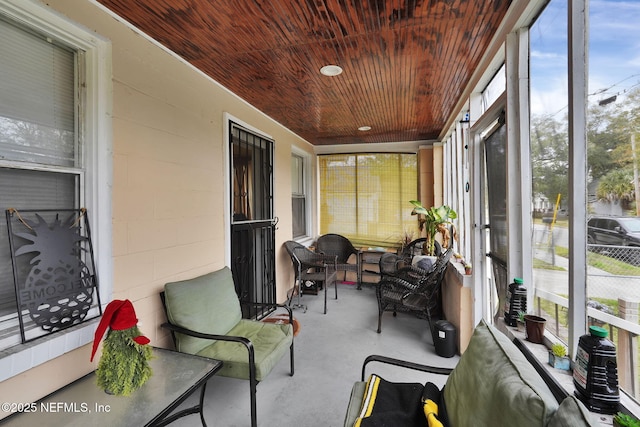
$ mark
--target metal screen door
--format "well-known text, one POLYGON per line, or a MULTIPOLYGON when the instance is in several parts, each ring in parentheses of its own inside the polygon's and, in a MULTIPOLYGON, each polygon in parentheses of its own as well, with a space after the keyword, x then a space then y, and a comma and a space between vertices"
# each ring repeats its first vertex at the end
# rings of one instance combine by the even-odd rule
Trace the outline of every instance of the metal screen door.
POLYGON ((507 270, 508 247, 506 214, 507 210, 506 201, 507 197, 506 144, 506 126, 501 118, 497 128, 488 134, 484 139, 485 155, 486 186, 487 204, 485 209, 487 213, 489 238, 489 251, 487 255, 491 262, 496 289, 498 310, 494 315, 496 321, 500 317, 506 295, 508 285, 507 270))
MULTIPOLYGON (((275 228, 277 221, 273 215, 273 141, 248 130, 230 121, 230 140, 231 204, 232 213, 231 228, 231 267, 238 295, 241 301, 251 301, 269 303, 275 303, 275 228)), ((245 304, 243 308, 243 318, 263 318, 269 311, 250 307, 245 304)))

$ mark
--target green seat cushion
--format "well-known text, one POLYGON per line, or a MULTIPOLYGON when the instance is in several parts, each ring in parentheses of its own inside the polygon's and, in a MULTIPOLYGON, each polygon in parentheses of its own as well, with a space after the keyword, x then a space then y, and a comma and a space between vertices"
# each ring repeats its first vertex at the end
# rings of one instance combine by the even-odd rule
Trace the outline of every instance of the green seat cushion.
MULTIPOLYGON (((167 316, 170 323, 198 332, 222 335, 227 335, 231 329, 235 327, 242 318, 239 300, 235 290, 232 274, 227 266, 220 270, 191 279, 165 284, 165 300, 167 316)), ((211 345, 211 340, 201 339, 180 334, 176 334, 176 349, 181 352, 194 354, 211 345)))
POLYGON ((353 385, 348 406, 346 416, 345 415, 344 427, 353 427, 361 409, 362 403, 367 386, 367 381, 359 381, 353 385))
POLYGON ((503 334, 493 327, 481 321, 475 330, 468 347, 456 367, 447 380, 444 390, 446 409, 451 425, 457 427, 478 426, 478 420, 482 420, 482 425, 495 427, 506 426, 511 427, 546 426, 557 409, 558 405, 553 395, 543 380, 517 347, 503 334))
MULTIPOLYGON (((288 324, 276 324, 242 319, 226 335, 241 336, 247 338, 253 342, 255 353, 256 379, 262 381, 288 350, 293 341, 293 327, 288 324)), ((238 378, 249 379, 248 349, 242 344, 233 342, 218 341, 213 342, 209 341, 209 345, 198 352, 197 355, 225 361, 218 375, 238 378)))
POLYGON ((571 395, 564 399, 550 421, 547 427, 570 427, 599 426, 600 424, 594 418, 584 405, 575 396, 571 395))

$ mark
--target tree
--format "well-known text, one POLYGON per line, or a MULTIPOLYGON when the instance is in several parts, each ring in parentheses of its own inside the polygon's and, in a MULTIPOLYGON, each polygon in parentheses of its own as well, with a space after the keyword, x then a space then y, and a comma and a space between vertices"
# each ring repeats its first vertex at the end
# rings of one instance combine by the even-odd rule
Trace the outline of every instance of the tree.
MULTIPOLYGON (((630 142, 632 133, 636 134, 637 158, 640 162, 640 86, 626 93, 615 104, 603 105, 591 105, 588 110, 587 139, 588 172, 590 180, 598 182, 603 187, 596 190, 596 197, 614 202, 620 201, 627 206, 635 200, 633 169, 634 154, 630 142)), ((555 200, 558 194, 562 194, 562 200, 567 200, 568 186, 568 141, 567 118, 556 119, 552 116, 542 115, 531 117, 531 153, 533 176, 533 194, 542 194, 550 200, 555 200)))
POLYGON ((531 152, 533 175, 533 194, 543 194, 547 199, 556 201, 557 194, 561 194, 561 200, 567 200, 568 188, 568 144, 566 120, 562 121, 555 120, 552 116, 533 116, 531 122, 531 152))
POLYGON ((623 208, 628 209, 630 202, 635 199, 635 188, 633 184, 633 172, 628 169, 614 169, 605 175, 600 181, 596 194, 599 199, 611 201, 611 202, 620 201, 623 208))

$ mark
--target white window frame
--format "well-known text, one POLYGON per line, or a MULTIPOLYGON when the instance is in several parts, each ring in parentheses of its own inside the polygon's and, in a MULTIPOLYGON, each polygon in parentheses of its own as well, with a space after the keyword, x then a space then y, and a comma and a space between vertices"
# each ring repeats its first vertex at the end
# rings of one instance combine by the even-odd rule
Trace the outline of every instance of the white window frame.
POLYGON ((313 209, 312 186, 313 178, 312 171, 311 154, 292 145, 291 150, 291 157, 296 156, 302 158, 303 164, 304 186, 303 186, 305 197, 305 224, 306 226, 305 235, 296 237, 293 239, 300 242, 306 241, 311 239, 313 234, 312 229, 312 215, 313 209))
MULTIPOLYGON (((82 163, 85 173, 84 186, 80 189, 89 217, 101 300, 104 306, 110 301, 112 293, 112 230, 111 207, 112 167, 112 133, 111 126, 112 104, 111 63, 111 45, 109 41, 59 15, 43 5, 22 0, 4 0, 0 5, 0 14, 50 37, 60 41, 73 48, 84 52, 84 67, 86 87, 85 102, 79 118, 82 122, 84 140, 82 151, 84 157, 82 163)), ((92 342, 97 318, 41 339, 25 344, 19 344, 0 352, 0 382, 92 342)), ((0 162, 0 166, 11 166, 7 163, 0 162)))

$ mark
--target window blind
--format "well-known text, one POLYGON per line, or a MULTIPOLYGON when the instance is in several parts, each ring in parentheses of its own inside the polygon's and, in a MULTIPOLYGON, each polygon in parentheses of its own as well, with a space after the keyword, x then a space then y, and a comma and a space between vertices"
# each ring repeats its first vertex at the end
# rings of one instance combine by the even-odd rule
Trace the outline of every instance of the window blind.
POLYGON ((3 159, 59 166, 75 166, 76 150, 75 113, 75 52, 56 44, 51 39, 40 36, 0 18, 0 77, 0 155, 3 159))
POLYGON ((417 198, 417 158, 416 154, 392 153, 361 153, 357 154, 336 154, 319 156, 320 186, 320 234, 334 233, 341 234, 358 244, 369 246, 397 247, 405 233, 412 233, 417 237, 417 221, 415 216, 411 216, 412 208, 409 201, 417 198))
MULTIPOLYGON (((77 191, 79 178, 77 175, 48 172, 13 169, 0 168, 0 207, 3 215, 0 221, 0 318, 5 315, 16 312, 16 305, 11 256, 9 246, 7 224, 5 218, 5 212, 7 208, 26 209, 64 209, 73 208, 78 197, 77 191)), ((21 259, 18 268, 24 271, 28 271, 30 267, 25 259, 21 259)))

